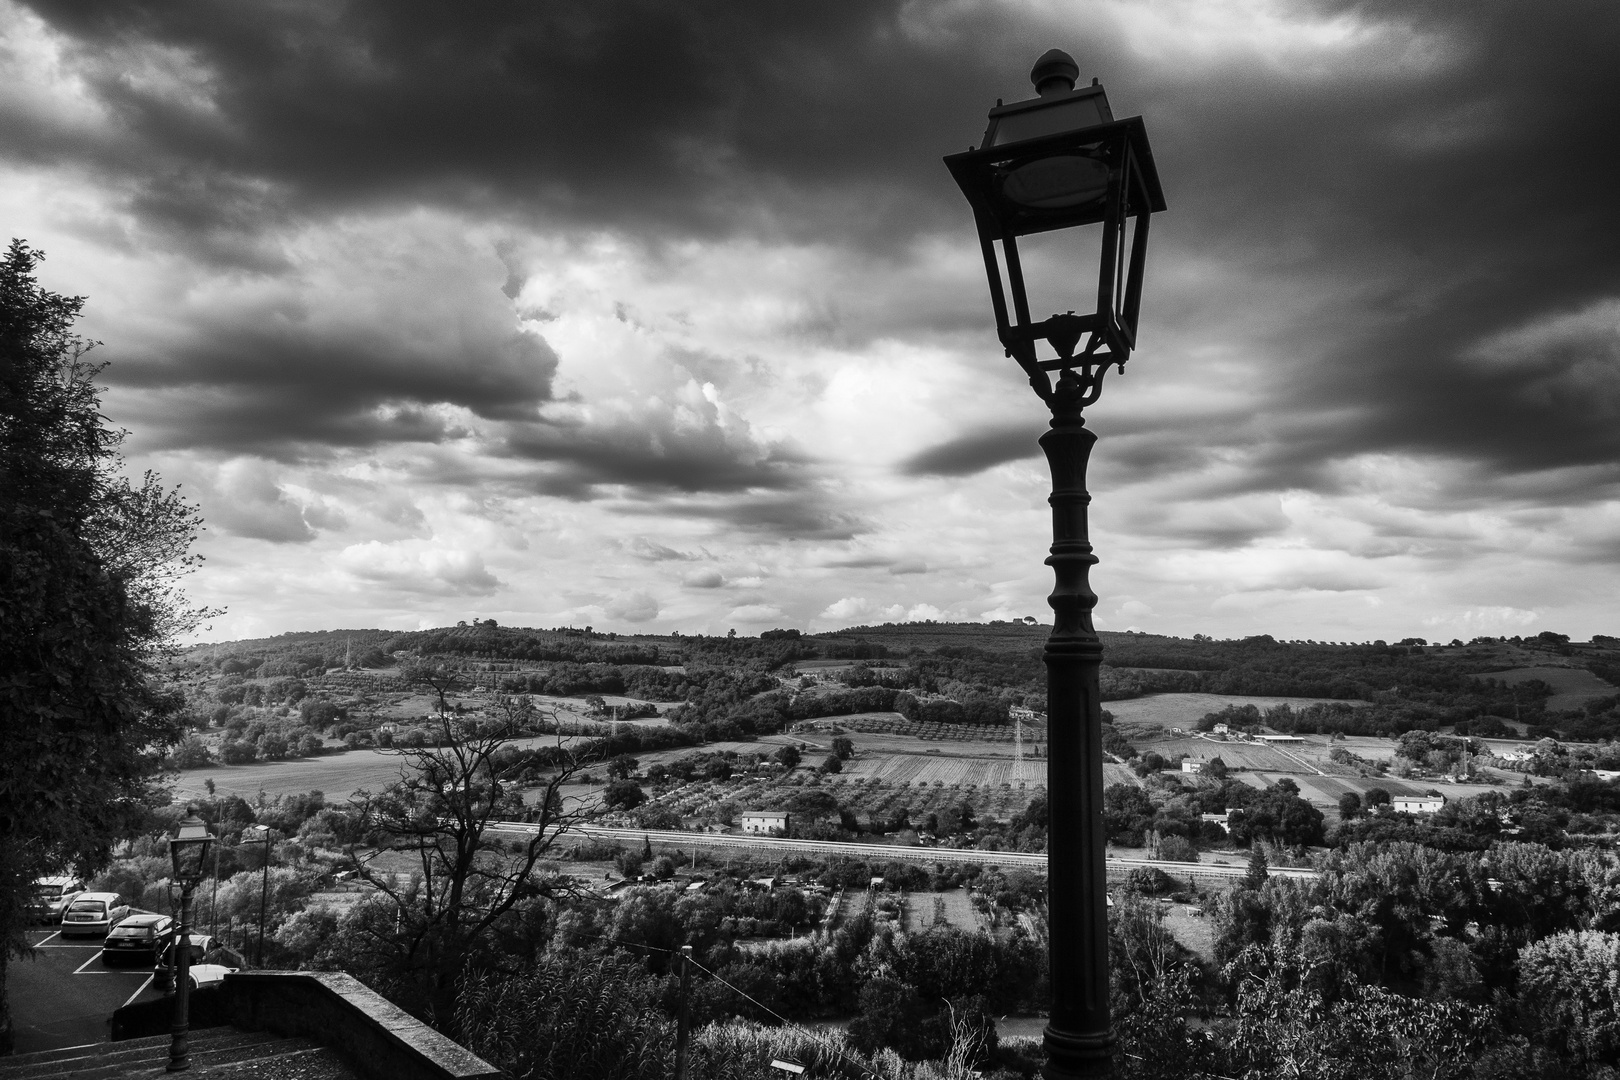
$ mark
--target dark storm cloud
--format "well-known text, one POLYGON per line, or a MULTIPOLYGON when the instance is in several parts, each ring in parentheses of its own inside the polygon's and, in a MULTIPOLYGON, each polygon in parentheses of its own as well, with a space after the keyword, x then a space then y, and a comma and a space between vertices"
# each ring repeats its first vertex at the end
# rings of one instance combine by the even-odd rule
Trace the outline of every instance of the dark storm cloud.
POLYGON ((1037 440, 1041 432, 1037 423, 1017 423, 968 433, 924 450, 901 463, 900 471, 907 475, 966 476, 1009 461, 1041 456, 1037 440))
MULTIPOLYGON (((1620 361, 1613 310, 1592 319, 1598 326, 1541 336, 1513 332, 1620 297, 1620 158, 1615 135, 1620 119, 1620 7, 1596 2, 1563 4, 1345 4, 1344 16, 1394 24, 1390 74, 1371 75, 1349 65, 1337 78, 1290 83, 1263 65, 1197 73, 1199 85, 1166 83, 1142 88, 1171 207, 1158 238, 1163 245, 1223 261, 1236 273, 1284 284, 1309 281, 1324 300, 1313 312, 1254 309, 1259 324, 1288 320, 1282 333, 1255 341, 1275 359, 1261 404, 1244 412, 1320 416, 1319 430, 1263 448, 1252 488, 1321 483, 1320 463, 1364 451, 1433 454, 1477 462, 1500 475, 1620 461, 1620 361), (1483 342, 1509 339, 1489 363, 1478 357, 1483 342)), ((1172 325, 1198 316, 1165 310, 1154 317, 1172 325)))
POLYGON ((684 552, 644 537, 639 537, 629 542, 627 549, 634 557, 651 562, 674 561, 693 561, 708 557, 706 553, 698 554, 684 552))
POLYGON ((822 563, 823 567, 841 569, 886 569, 889 574, 897 576, 926 573, 929 567, 924 560, 914 557, 892 557, 869 555, 830 560, 822 563))
POLYGON ((535 423, 508 426, 504 444, 504 453, 518 459, 550 464, 543 483, 548 493, 575 498, 594 498, 601 486, 628 486, 647 495, 658 492, 729 492, 795 489, 807 482, 804 459, 782 446, 760 447, 729 440, 717 425, 687 430, 670 423, 667 416, 642 417, 639 423, 592 428, 535 423))
POLYGON ((159 411, 142 415, 145 443, 158 448, 174 446, 203 447, 282 458, 301 456, 318 447, 364 447, 393 442, 436 441, 463 434, 426 407, 441 403, 461 406, 489 421, 533 416, 537 407, 550 399, 557 359, 546 343, 534 335, 463 326, 446 347, 393 335, 386 330, 314 329, 280 311, 226 325, 203 325, 196 340, 163 358, 109 366, 106 374, 115 385, 159 394, 148 397, 159 411))
POLYGON ((76 143, 72 133, 36 123, 12 123, 14 144, 40 159, 74 155, 127 179, 148 221, 209 244, 220 244, 278 213, 420 200, 531 211, 583 225, 707 234, 762 227, 825 238, 829 231, 902 237, 953 200, 938 155, 974 139, 986 105, 984 87, 1006 79, 994 47, 1012 28, 990 15, 953 15, 957 25, 912 36, 904 24, 929 17, 902 3, 828 2, 815 5, 651 2, 446 5, 379 0, 266 6, 176 2, 115 4, 41 0, 31 6, 72 41, 90 92, 117 116, 130 138, 110 144, 76 143))
POLYGON ((868 530, 869 526, 857 516, 836 507, 817 492, 805 491, 790 497, 775 495, 746 495, 700 503, 687 500, 677 503, 658 500, 620 505, 621 512, 656 517, 684 517, 718 522, 735 531, 782 540, 842 541, 852 539, 868 530))

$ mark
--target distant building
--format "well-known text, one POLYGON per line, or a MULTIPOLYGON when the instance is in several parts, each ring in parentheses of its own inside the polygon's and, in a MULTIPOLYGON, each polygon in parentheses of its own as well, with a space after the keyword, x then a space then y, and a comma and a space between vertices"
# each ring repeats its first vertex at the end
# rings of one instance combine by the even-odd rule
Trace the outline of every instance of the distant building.
POLYGON ((1447 799, 1442 795, 1435 796, 1393 796, 1390 803, 1392 811, 1399 813, 1428 814, 1437 813, 1444 805, 1447 799))
POLYGON ((1295 735, 1285 735, 1269 734, 1255 736, 1256 740, 1266 743, 1303 743, 1304 739, 1295 735))
POLYGON ((1204 762, 1191 758, 1184 758, 1181 763, 1181 771, 1184 773, 1191 773, 1195 774, 1201 772, 1204 762))
POLYGON ((742 816, 742 831, 749 834, 768 835, 786 835, 789 827, 789 813, 780 811, 743 811, 742 816))
POLYGON ((1018 722, 1031 723, 1036 720, 1037 715, 1033 709, 1021 706, 1013 706, 1009 708, 1009 720, 1018 722))
POLYGON ((1231 733, 1229 725, 1225 724, 1216 724, 1213 728, 1213 733, 1222 735, 1226 735, 1231 733))
POLYGON ((1226 832, 1230 832, 1229 811, 1224 811, 1220 813, 1204 813, 1200 815, 1202 822, 1217 824, 1226 832))

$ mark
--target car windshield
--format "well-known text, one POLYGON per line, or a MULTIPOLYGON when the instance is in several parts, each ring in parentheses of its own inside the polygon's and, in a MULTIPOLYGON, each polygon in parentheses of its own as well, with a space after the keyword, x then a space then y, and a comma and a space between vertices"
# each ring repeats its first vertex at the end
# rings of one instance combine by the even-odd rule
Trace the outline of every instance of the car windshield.
POLYGON ((62 895, 64 890, 62 886, 56 885, 45 885, 36 887, 36 892, 40 897, 48 899, 54 899, 58 898, 62 895))
POLYGON ((73 903, 69 910, 73 912, 88 912, 103 913, 106 909, 106 905, 104 901, 96 900, 80 900, 73 903))

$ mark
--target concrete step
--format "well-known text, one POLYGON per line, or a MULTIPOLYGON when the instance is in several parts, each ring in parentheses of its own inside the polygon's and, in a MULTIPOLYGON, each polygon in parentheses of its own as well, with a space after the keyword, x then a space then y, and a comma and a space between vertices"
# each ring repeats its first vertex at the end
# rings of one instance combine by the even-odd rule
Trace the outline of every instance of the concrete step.
MULTIPOLYGON (((157 1036, 65 1050, 47 1051, 0 1060, 0 1080, 111 1080, 126 1077, 151 1077, 165 1075, 171 1041, 168 1036, 157 1036)), ((243 1066, 283 1064, 324 1048, 308 1039, 291 1039, 267 1032, 245 1032, 230 1028, 211 1028, 188 1033, 188 1049, 192 1073, 218 1077, 234 1075, 220 1070, 243 1066)), ((254 1069, 241 1075, 290 1076, 290 1070, 254 1069)))
POLYGON ((138 1057, 160 1046, 167 1052, 171 1037, 165 1035, 115 1042, 103 1042, 73 1047, 40 1051, 0 1058, 0 1080, 19 1080, 59 1072, 77 1062, 101 1060, 111 1053, 116 1053, 138 1057))

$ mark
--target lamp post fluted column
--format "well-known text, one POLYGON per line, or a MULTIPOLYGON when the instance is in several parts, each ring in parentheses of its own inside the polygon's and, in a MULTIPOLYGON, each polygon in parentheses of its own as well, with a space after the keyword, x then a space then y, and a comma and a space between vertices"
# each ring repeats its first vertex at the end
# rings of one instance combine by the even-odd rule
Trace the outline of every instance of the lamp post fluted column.
POLYGON ((1056 583, 1048 599, 1056 617, 1043 656, 1048 671, 1048 914, 1052 1008, 1043 1039, 1049 1060, 1043 1071, 1050 1080, 1107 1075, 1115 1042, 1109 1015, 1107 951, 1106 836, 1102 831, 1103 785, 1099 667, 1103 650, 1090 616, 1098 600, 1089 583, 1090 568, 1098 562, 1089 540, 1086 471, 1096 435, 1086 428, 1082 413, 1085 395, 1081 380, 1066 372, 1048 401, 1052 411, 1050 428, 1039 441, 1052 473, 1052 543, 1046 563, 1053 568, 1056 583))
POLYGON ((193 901, 194 883, 186 882, 182 888, 179 926, 174 940, 175 999, 171 1032, 170 1056, 165 1070, 169 1072, 186 1071, 190 1065, 187 1035, 189 1027, 189 1001, 190 979, 189 972, 191 956, 190 933, 193 916, 193 901))

